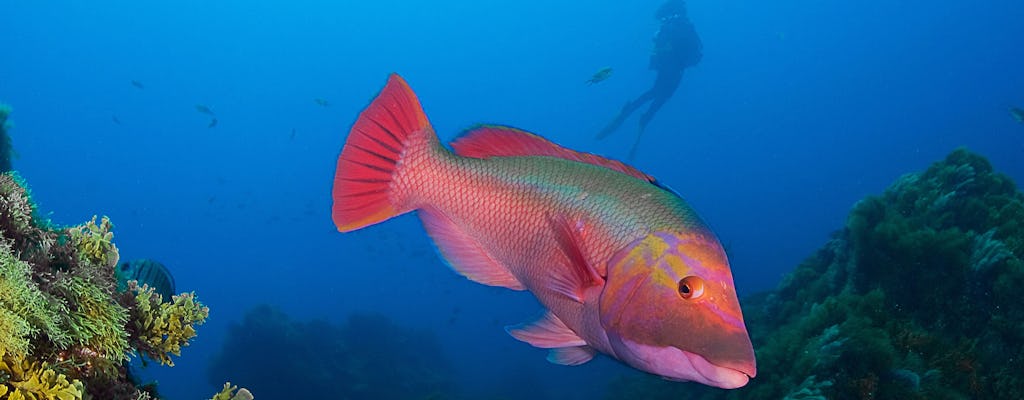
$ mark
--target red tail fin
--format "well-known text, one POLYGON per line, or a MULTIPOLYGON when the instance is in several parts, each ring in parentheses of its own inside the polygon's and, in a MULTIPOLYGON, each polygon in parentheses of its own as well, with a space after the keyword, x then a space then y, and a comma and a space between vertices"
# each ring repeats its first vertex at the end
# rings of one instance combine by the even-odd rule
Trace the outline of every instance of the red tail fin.
POLYGON ((392 74, 383 90, 360 115, 351 130, 338 160, 332 195, 333 199, 332 218, 339 231, 345 232, 357 229, 383 221, 400 213, 392 203, 392 178, 411 135, 430 129, 430 125, 414 93, 404 80, 396 74, 392 74))

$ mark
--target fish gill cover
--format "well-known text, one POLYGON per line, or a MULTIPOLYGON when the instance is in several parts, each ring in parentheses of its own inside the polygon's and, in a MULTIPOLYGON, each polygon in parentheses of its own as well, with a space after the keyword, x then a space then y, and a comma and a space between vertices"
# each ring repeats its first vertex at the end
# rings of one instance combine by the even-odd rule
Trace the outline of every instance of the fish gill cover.
POLYGON ((646 378, 623 378, 612 383, 608 398, 674 399, 700 391, 699 399, 1001 399, 1024 398, 1024 378, 1020 377, 1024 356, 1024 197, 1007 176, 994 172, 987 159, 960 148, 924 172, 902 176, 880 196, 867 197, 854 206, 843 230, 788 275, 775 291, 747 298, 744 303, 761 373, 747 388, 732 392, 708 390, 691 385, 679 385, 646 378))

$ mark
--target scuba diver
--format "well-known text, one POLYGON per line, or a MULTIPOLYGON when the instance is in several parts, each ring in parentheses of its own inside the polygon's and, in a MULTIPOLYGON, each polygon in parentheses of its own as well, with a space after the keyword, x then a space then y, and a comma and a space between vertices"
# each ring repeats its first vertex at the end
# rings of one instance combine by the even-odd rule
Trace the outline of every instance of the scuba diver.
POLYGON ((625 105, 617 116, 597 135, 597 139, 601 139, 611 134, 635 111, 649 101, 650 105, 640 118, 637 136, 629 154, 629 159, 633 159, 640 138, 653 116, 672 96, 679 85, 685 69, 697 64, 702 58, 702 44, 692 24, 687 17, 685 0, 669 0, 658 8, 655 14, 661 25, 653 40, 654 47, 650 60, 649 69, 655 70, 657 74, 653 87, 625 105))

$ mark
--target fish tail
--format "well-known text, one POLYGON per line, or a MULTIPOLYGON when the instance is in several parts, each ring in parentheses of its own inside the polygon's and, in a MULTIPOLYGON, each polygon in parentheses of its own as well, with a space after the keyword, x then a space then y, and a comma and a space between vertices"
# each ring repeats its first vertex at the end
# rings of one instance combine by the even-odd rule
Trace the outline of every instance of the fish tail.
POLYGON ((417 180, 409 174, 429 168, 428 164, 436 161, 438 152, 446 151, 440 144, 414 92, 400 76, 392 74, 384 88, 360 115, 350 131, 346 142, 338 159, 332 194, 333 200, 332 217, 338 231, 347 232, 378 223, 393 217, 413 210, 412 199, 417 193, 407 184, 417 180))

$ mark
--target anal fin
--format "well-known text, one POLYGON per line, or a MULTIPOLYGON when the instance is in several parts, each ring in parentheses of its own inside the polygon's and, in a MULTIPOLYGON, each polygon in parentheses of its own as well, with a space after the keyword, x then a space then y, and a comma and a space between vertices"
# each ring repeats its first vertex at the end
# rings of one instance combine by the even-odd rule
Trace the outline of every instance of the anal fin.
POLYGON ((503 265, 494 259, 480 244, 474 237, 468 234, 441 211, 429 208, 420 209, 419 215, 429 236, 433 239, 441 255, 455 271, 469 279, 479 283, 491 286, 500 286, 515 290, 524 290, 525 286, 503 265))

